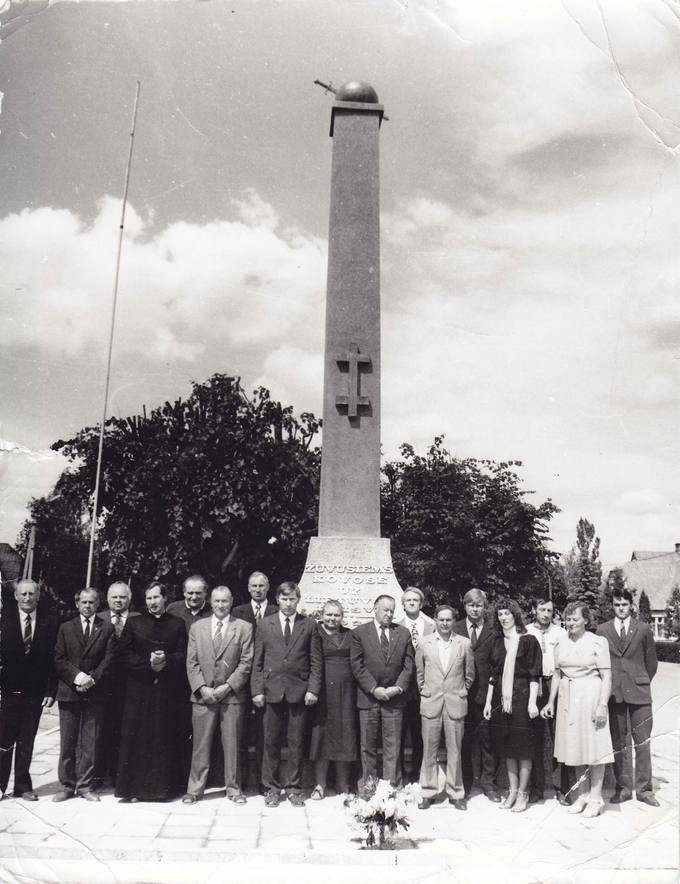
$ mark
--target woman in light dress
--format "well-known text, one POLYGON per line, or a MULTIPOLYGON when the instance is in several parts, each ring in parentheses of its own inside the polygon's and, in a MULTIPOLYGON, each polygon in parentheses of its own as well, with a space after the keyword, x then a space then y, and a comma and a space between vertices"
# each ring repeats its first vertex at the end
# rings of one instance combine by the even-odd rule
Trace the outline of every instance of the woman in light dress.
POLYGON ((554 717, 557 698, 554 753, 559 762, 576 768, 578 795, 567 812, 596 818, 603 810, 602 787, 606 764, 614 761, 611 738, 607 720, 607 706, 611 689, 611 672, 609 648, 606 638, 586 631, 592 620, 589 608, 580 600, 569 604, 565 611, 567 635, 557 644, 555 652, 555 668, 548 702, 540 712, 544 718, 554 717))

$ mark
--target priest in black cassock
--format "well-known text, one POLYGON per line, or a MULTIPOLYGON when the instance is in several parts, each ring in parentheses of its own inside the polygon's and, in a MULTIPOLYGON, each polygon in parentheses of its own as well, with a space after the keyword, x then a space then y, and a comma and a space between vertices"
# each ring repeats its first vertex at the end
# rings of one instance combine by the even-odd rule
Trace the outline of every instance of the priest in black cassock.
POLYGON ((176 797, 183 791, 182 770, 179 763, 183 733, 180 706, 188 699, 182 695, 187 642, 185 626, 182 621, 166 612, 166 588, 159 584, 152 584, 145 593, 147 612, 129 621, 121 637, 121 659, 127 671, 127 679, 122 722, 120 751, 115 794, 125 802, 134 800, 163 801, 176 797))

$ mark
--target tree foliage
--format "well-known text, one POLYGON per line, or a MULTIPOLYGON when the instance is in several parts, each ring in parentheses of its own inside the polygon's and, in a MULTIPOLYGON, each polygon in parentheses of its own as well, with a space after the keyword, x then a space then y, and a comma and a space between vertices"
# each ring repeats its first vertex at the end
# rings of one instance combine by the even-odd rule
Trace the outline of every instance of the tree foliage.
POLYGON ((673 589, 668 599, 665 614, 665 628, 667 637, 672 640, 680 641, 680 586, 676 584, 673 589))
MULTIPOLYGON (((152 579, 161 579, 177 587, 187 574, 197 570, 211 580, 242 585, 249 571, 260 568, 276 579, 302 570, 308 538, 317 525, 319 449, 311 446, 321 424, 311 413, 294 416, 292 409, 272 400, 268 391, 261 387, 248 399, 238 379, 217 374, 202 384, 194 383, 190 397, 167 403, 147 415, 107 420, 99 503, 97 576, 100 586, 114 579, 130 580, 136 593, 152 579)), ((86 543, 94 485, 99 429, 87 427, 70 440, 57 442, 51 447, 65 454, 72 464, 58 480, 53 499, 33 500, 30 518, 37 524, 40 571, 64 598, 85 581, 86 543)))
POLYGON ((396 574, 401 585, 415 584, 429 594, 431 604, 446 601, 457 603, 468 589, 476 585, 494 596, 505 592, 521 600, 537 592, 546 595, 555 565, 545 547, 549 520, 559 509, 549 500, 537 506, 530 503, 514 468, 522 465, 517 461, 497 463, 489 460, 455 459, 444 447, 442 436, 435 438, 426 455, 420 457, 408 443, 400 447, 401 460, 386 463, 382 488, 382 534, 390 537, 396 574))
POLYGON ((652 622, 651 606, 649 598, 644 589, 643 589, 640 594, 638 602, 638 618, 642 621, 648 624, 652 622))
POLYGON ((584 518, 580 518, 577 527, 576 543, 566 557, 565 568, 569 600, 579 599, 584 601, 595 611, 598 607, 599 598, 602 579, 602 566, 599 558, 600 540, 596 535, 594 525, 584 518))

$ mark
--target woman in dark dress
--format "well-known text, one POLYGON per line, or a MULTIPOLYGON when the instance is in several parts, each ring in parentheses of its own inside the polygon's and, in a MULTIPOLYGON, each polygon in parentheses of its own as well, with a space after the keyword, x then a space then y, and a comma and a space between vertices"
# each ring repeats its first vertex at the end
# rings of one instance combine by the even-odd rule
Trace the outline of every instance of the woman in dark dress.
POLYGON ((489 721, 493 755, 505 758, 509 784, 509 794, 499 806, 503 809, 511 808, 514 813, 526 811, 529 798, 528 792, 534 749, 534 730, 530 721, 538 716, 537 700, 538 688, 542 672, 542 652, 538 640, 527 632, 519 606, 515 600, 504 598, 496 602, 493 622, 496 633, 495 641, 491 653, 491 673, 483 717, 489 721))
POLYGON ((139 617, 129 619, 120 639, 120 653, 127 675, 121 734, 120 752, 115 794, 125 802, 137 800, 164 801, 180 795, 184 785, 180 780, 182 771, 181 764, 182 716, 178 708, 189 700, 182 692, 187 643, 185 626, 182 620, 166 613, 166 588, 159 584, 152 584, 145 593, 147 611, 139 617))
POLYGON ((339 792, 351 792, 350 777, 351 764, 357 759, 357 724, 356 687, 350 664, 350 630, 341 625, 344 613, 342 606, 339 601, 329 600, 324 604, 321 621, 318 626, 322 647, 324 663, 324 680, 321 694, 314 708, 312 730, 310 757, 313 761, 316 785, 311 794, 311 799, 320 800, 325 794, 329 761, 335 762, 336 785, 339 792))

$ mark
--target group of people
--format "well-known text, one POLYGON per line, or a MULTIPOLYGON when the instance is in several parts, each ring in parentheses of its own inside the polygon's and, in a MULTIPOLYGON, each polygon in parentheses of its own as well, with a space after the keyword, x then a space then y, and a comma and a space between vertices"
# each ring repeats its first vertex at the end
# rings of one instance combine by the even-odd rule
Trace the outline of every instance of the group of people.
POLYGON ((38 614, 39 588, 31 579, 16 581, 16 612, 3 611, 0 633, 0 792, 6 793, 14 754, 14 796, 36 801, 29 770, 41 709, 58 701, 60 721, 59 802, 78 796, 98 802, 98 782, 110 779, 121 802, 181 798, 188 805, 200 800, 209 784, 219 746, 220 779, 229 801, 244 804, 248 750, 254 748, 256 779, 268 808, 277 806, 284 795, 293 806, 303 806, 303 764, 310 758, 314 773, 313 801, 325 798, 331 763, 337 792, 363 794, 370 780, 378 777, 381 750, 383 778, 398 786, 408 779, 420 781, 422 810, 439 796, 439 751, 446 747, 445 793, 455 809, 465 811, 475 781, 489 800, 516 813, 544 797, 546 740, 553 748, 553 789, 570 812, 596 817, 603 809, 602 787, 605 765, 613 762, 616 785, 612 803, 636 799, 654 806, 649 742, 652 724, 650 684, 658 665, 649 627, 631 617, 631 596, 625 589, 613 599, 615 618, 590 632, 591 614, 583 602, 571 602, 564 613, 566 630, 554 623, 552 600, 535 600, 535 621, 527 627, 515 599, 499 599, 488 617, 485 592, 472 588, 464 597, 465 618, 456 621, 453 607, 441 604, 431 618, 423 613, 424 593, 410 586, 402 596, 403 620, 395 624, 395 599, 385 594, 375 598, 373 619, 350 630, 343 626, 342 603, 328 599, 318 619, 299 613, 300 589, 293 581, 280 584, 271 603, 267 576, 255 571, 248 580, 249 603, 234 607, 230 588, 218 585, 208 594, 208 583, 197 574, 184 581, 184 598, 168 605, 166 587, 156 582, 145 591, 145 612, 130 611, 131 591, 119 581, 107 590, 108 610, 98 614, 99 594, 91 587, 76 593, 77 616, 59 626, 49 614, 38 614), (498 782, 502 759, 507 773, 508 792, 502 799, 498 782), (635 748, 634 777, 629 739, 635 748), (410 766, 403 746, 411 744, 410 766))

